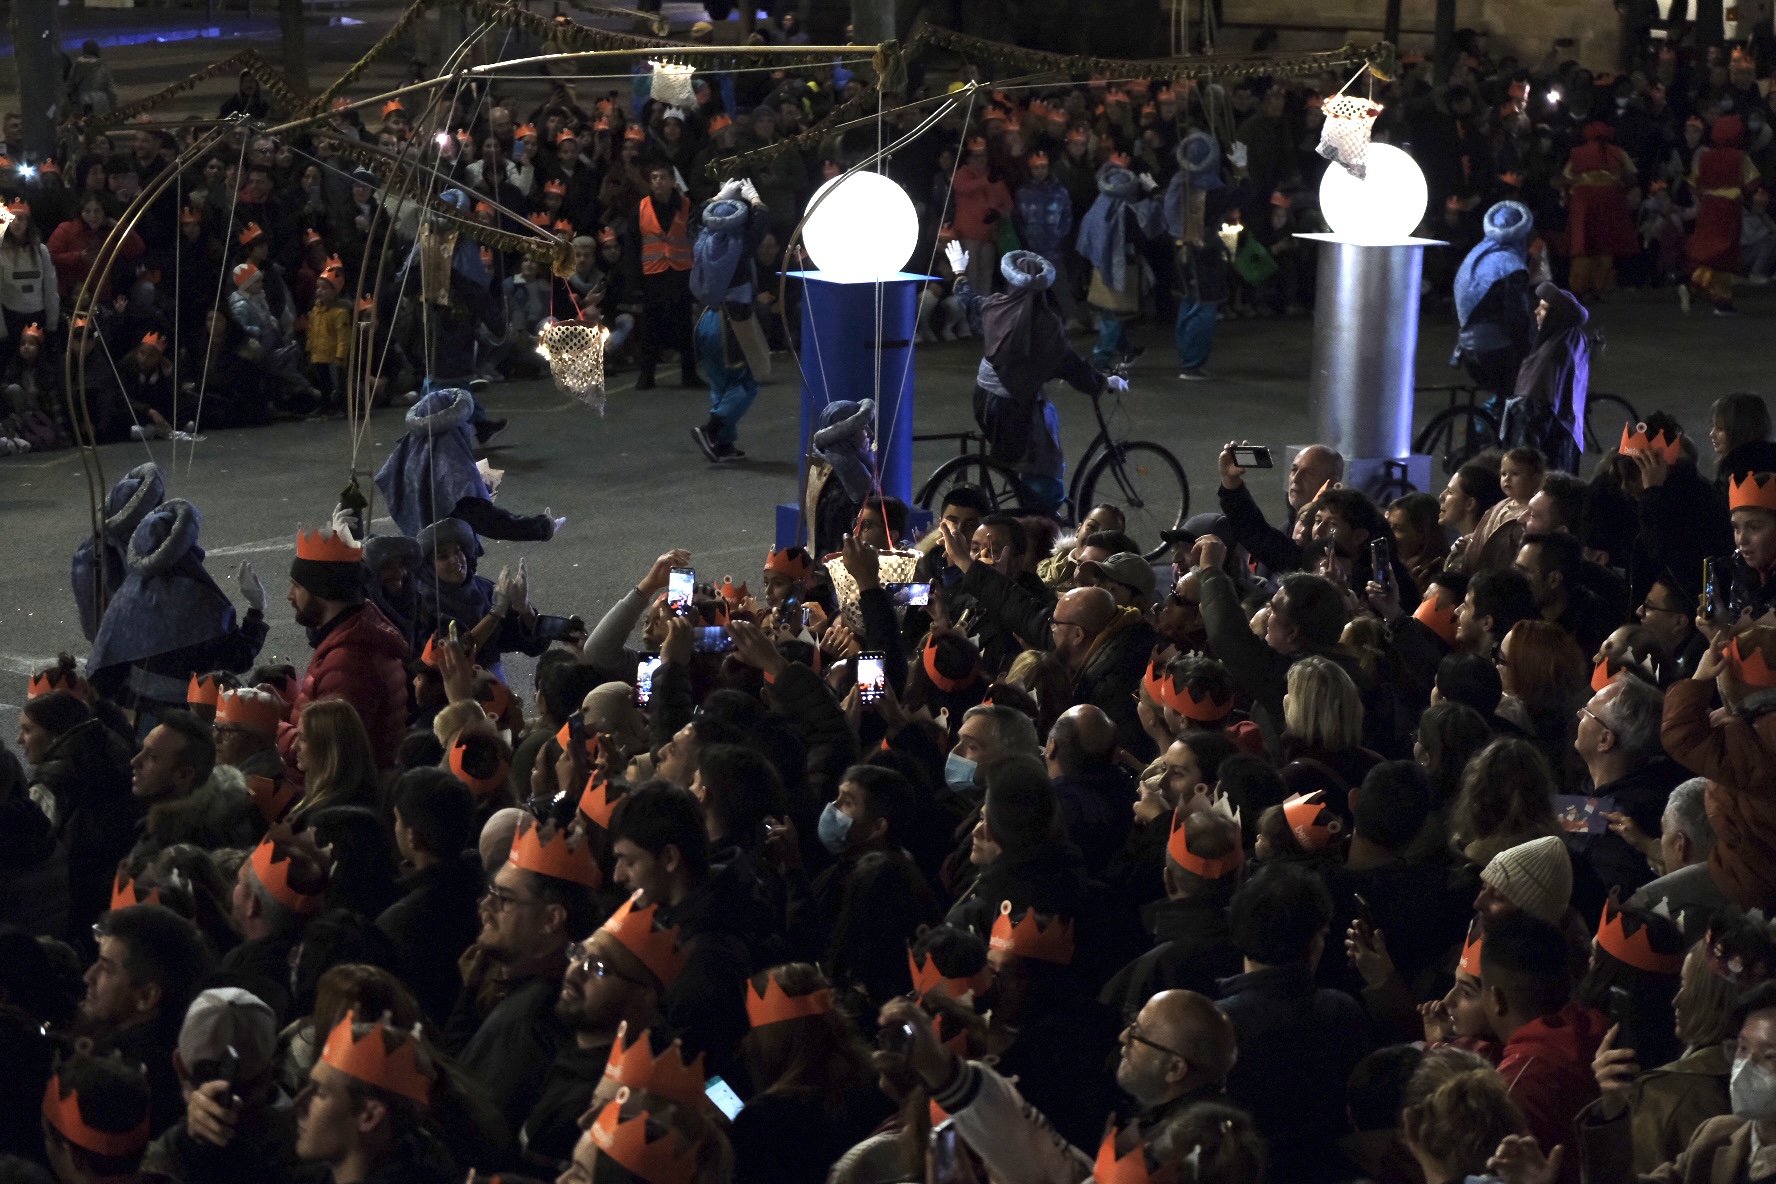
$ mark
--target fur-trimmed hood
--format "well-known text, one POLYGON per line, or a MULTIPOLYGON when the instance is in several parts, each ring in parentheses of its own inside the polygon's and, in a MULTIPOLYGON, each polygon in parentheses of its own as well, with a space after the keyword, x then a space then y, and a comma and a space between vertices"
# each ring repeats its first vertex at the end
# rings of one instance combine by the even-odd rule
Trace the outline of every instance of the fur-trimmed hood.
POLYGON ((1026 250, 1016 250, 1006 254, 1000 261, 1000 272, 1012 289, 1042 291, 1051 287, 1056 277, 1056 269, 1053 263, 1037 253, 1026 250))
POLYGON ((1111 198, 1127 201, 1139 200, 1140 194, 1140 186, 1136 174, 1129 169, 1115 164, 1106 164, 1097 173, 1097 187, 1100 193, 1111 198))
POLYGON ((466 426, 473 411, 473 399, 469 390, 458 388, 447 388, 431 391, 407 410, 405 417, 405 425, 408 432, 435 436, 466 426))
POLYGON ((189 843, 208 849, 248 846, 258 839, 264 828, 240 770, 217 764, 208 779, 183 797, 150 806, 143 824, 143 834, 131 856, 151 854, 180 843, 189 843))
POLYGON ((702 224, 705 229, 718 233, 741 233, 746 229, 750 208, 746 201, 730 198, 719 198, 709 202, 704 208, 702 215, 702 224))
MULTIPOLYGON (((204 567, 204 552, 198 541, 202 522, 197 507, 181 498, 164 502, 144 518, 130 539, 124 580, 105 612, 88 658, 89 673, 215 642, 236 628, 235 609, 204 567)), ((184 673, 162 672, 183 680, 184 673)))
POLYGON ((130 538, 127 556, 128 571, 150 577, 166 573, 189 555, 201 564, 204 554, 198 543, 202 517, 194 504, 184 499, 172 499, 164 502, 142 520, 130 538))
POLYGON ((1488 241, 1519 248, 1528 243, 1535 230, 1534 215, 1526 204, 1515 200, 1502 200, 1490 207, 1484 216, 1484 235, 1488 241))
POLYGON ((133 468, 114 485, 107 495, 104 525, 107 534, 121 542, 128 540, 146 515, 165 500, 165 479, 155 462, 147 462, 133 468))
POLYGON ((416 537, 427 525, 449 514, 464 497, 491 500, 491 494, 477 467, 469 421, 475 407, 470 392, 456 387, 433 391, 417 402, 405 415, 406 430, 375 475, 375 484, 384 496, 390 514, 403 534, 416 537))

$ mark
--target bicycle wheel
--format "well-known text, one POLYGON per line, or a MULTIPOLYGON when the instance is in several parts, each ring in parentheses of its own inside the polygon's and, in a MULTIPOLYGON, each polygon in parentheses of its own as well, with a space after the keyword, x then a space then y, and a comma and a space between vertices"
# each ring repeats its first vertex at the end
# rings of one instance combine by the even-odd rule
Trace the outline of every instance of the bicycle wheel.
POLYGON ((1082 481, 1079 505, 1087 508, 1106 503, 1119 508, 1125 516, 1128 534, 1137 539, 1150 540, 1156 545, 1145 555, 1150 561, 1165 555, 1171 547, 1160 539, 1160 531, 1182 528, 1189 511, 1189 485, 1184 468, 1174 455, 1155 442, 1135 441, 1113 445, 1098 458, 1082 481))
POLYGON ((1475 406, 1459 405, 1445 409, 1433 417, 1414 442, 1413 451, 1418 454, 1431 456, 1445 476, 1453 475, 1460 467, 1482 451, 1498 444, 1498 424, 1490 414, 1475 406))
POLYGON ((1022 509, 1022 495, 1017 473, 1012 467, 979 455, 953 457, 933 472, 916 494, 916 501, 921 508, 935 513, 941 510, 945 494, 956 486, 967 485, 980 489, 995 512, 1010 512, 1022 509))
POLYGON ((1586 450, 1600 454, 1614 449, 1620 441, 1622 426, 1637 424, 1640 417, 1632 404, 1620 396, 1593 391, 1588 393, 1586 411, 1586 450))

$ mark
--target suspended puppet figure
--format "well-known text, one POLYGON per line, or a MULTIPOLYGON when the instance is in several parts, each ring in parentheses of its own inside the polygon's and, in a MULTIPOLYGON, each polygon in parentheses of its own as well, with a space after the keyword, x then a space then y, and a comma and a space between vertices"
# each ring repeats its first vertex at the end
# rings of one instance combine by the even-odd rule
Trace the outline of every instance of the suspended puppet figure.
POLYGON ((243 672, 253 665, 267 635, 265 590, 249 563, 242 563, 236 577, 250 608, 244 620, 237 620, 235 609, 204 567, 204 553, 198 541, 202 518, 194 504, 172 498, 148 513, 129 539, 126 577, 106 608, 88 658, 89 680, 106 696, 133 703, 139 713, 152 713, 165 706, 185 708, 191 675, 218 670, 243 672))
POLYGON ((72 558, 71 580, 83 634, 92 641, 99 628, 103 605, 108 604, 125 578, 127 554, 131 537, 144 518, 165 500, 165 482, 157 465, 149 461, 128 471, 107 494, 100 538, 85 537, 77 547, 72 558))
POLYGON ((584 633, 578 619, 540 616, 530 604, 526 566, 521 558, 517 569, 503 568, 495 582, 475 573, 483 550, 473 529, 461 519, 447 517, 428 526, 418 537, 422 561, 417 572, 418 636, 430 638, 454 623, 462 635, 464 645, 477 664, 503 678, 500 655, 513 651, 539 656, 553 640, 584 633))
POLYGON ((1581 456, 1588 386, 1590 345, 1587 327, 1589 313, 1572 293, 1545 282, 1535 290, 1539 302, 1535 314, 1537 334, 1534 348, 1519 369, 1513 397, 1506 403, 1499 430, 1505 448, 1528 445, 1539 449, 1547 459, 1547 469, 1577 473, 1581 456))
POLYGON ((810 489, 819 484, 814 496, 815 554, 825 555, 840 548, 843 535, 852 530, 866 499, 874 487, 875 460, 872 443, 876 402, 866 399, 860 401, 834 400, 821 409, 810 444, 813 459, 819 463, 819 470, 810 468, 810 489))
POLYGON ((1127 155, 1115 154, 1097 173, 1098 196, 1081 221, 1076 249, 1093 267, 1087 300, 1098 316, 1099 334, 1090 361, 1102 371, 1134 357, 1125 322, 1141 310, 1144 264, 1141 257, 1141 240, 1164 232, 1159 204, 1151 195, 1158 185, 1151 176, 1132 172, 1127 155))
POLYGON ((1196 381, 1208 378, 1205 368, 1212 348, 1219 304, 1229 296, 1230 254, 1218 231, 1252 196, 1245 178, 1245 147, 1237 144, 1231 162, 1235 182, 1231 185, 1223 178, 1220 148, 1210 133, 1193 130, 1176 151, 1181 168, 1169 184, 1162 204, 1166 226, 1179 248, 1181 298, 1173 335, 1183 380, 1196 381))
POLYGON ((753 307, 758 282, 756 260, 759 245, 770 231, 769 213, 750 180, 730 180, 704 209, 701 232, 693 249, 692 294, 705 307, 696 325, 695 338, 698 358, 710 388, 710 413, 706 423, 691 430, 694 438, 708 459, 717 463, 741 459, 746 455, 736 447, 738 423, 758 396, 758 378, 770 376, 769 351, 753 307))
POLYGON ((1536 332, 1526 250, 1534 232, 1534 216, 1526 205, 1509 200, 1494 204, 1484 215, 1484 238, 1464 259, 1455 278, 1454 297, 1460 325, 1455 360, 1462 362, 1474 383, 1499 398, 1513 387, 1524 357, 1528 354, 1536 332))
POLYGON ((416 536, 429 524, 447 516, 461 519, 484 537, 513 541, 547 541, 565 524, 566 517, 552 518, 547 507, 541 515, 518 515, 497 506, 473 455, 472 421, 476 409, 470 391, 455 388, 436 390, 420 399, 406 414, 406 431, 375 475, 375 482, 388 504, 390 514, 405 535, 416 536))
POLYGON ((984 340, 983 358, 978 368, 974 396, 975 418, 989 442, 992 459, 1018 466, 1023 477, 1025 504, 1034 512, 1054 513, 1064 494, 1065 461, 1060 442, 1058 412, 1046 398, 1045 383, 1059 378, 1082 392, 1127 391, 1126 379, 1101 373, 1071 348, 1050 290, 1056 275, 1054 265, 1033 252, 1013 251, 1000 260, 1000 271, 1009 288, 1004 292, 983 297, 966 278, 968 255, 957 242, 946 246, 948 261, 957 278, 956 292, 984 340))

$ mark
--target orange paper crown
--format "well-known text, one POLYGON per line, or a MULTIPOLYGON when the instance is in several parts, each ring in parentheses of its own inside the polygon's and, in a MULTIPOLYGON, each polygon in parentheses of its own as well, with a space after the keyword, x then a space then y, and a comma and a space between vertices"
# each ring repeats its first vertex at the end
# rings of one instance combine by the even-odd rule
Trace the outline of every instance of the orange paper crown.
POLYGON ((17 217, 27 217, 30 213, 31 207, 23 198, 13 198, 6 203, 7 211, 17 217))
POLYGON ((551 221, 550 215, 543 211, 537 211, 529 215, 527 220, 541 229, 547 229, 551 221))
MULTIPOLYGON (((467 762, 471 749, 471 736, 459 735, 453 743, 448 758, 448 770, 468 787, 474 797, 482 798, 498 789, 505 780, 510 768, 510 761, 502 757, 496 761, 492 770, 484 775, 477 775, 468 769, 467 762)), ((484 740, 493 741, 492 737, 481 734, 484 740)))
POLYGON ((732 119, 725 114, 719 113, 708 122, 708 133, 713 135, 732 125, 732 119))
POLYGON ((476 700, 481 704, 490 718, 497 724, 504 720, 513 700, 512 694, 506 683, 496 678, 490 676, 478 682, 475 691, 476 700))
POLYGON ((1653 974, 1675 975, 1681 970, 1686 951, 1663 953, 1652 947, 1649 925, 1641 921, 1638 929, 1630 935, 1625 924, 1626 915, 1613 892, 1605 902, 1595 939, 1598 946, 1622 963, 1653 974))
POLYGON ((825 1015, 834 1012, 834 994, 831 988, 822 988, 801 996, 788 996, 775 974, 766 972, 767 984, 762 996, 749 980, 745 986, 746 1006, 750 1028, 758 1028, 782 1022, 825 1015))
POLYGON ((1776 671, 1772 671, 1760 647, 1755 644, 1747 647, 1744 636, 1735 637, 1725 651, 1726 661, 1738 681, 1754 688, 1767 688, 1776 687, 1776 671))
POLYGON ((1612 659, 1606 658, 1597 662, 1594 667, 1590 683, 1591 689, 1595 692, 1602 692, 1623 668, 1612 659))
POLYGON ((578 812, 608 832, 620 794, 614 798, 610 792, 610 784, 603 769, 594 769, 589 775, 578 803, 578 812))
POLYGON ((1427 593, 1413 614, 1414 618, 1427 628, 1447 645, 1455 646, 1457 638, 1456 611, 1454 607, 1446 605, 1440 596, 1434 593, 1427 593))
POLYGON ((1027 909, 1022 918, 1014 924, 1011 918, 1012 904, 1005 899, 991 929, 989 948, 1012 956, 1070 966, 1075 952, 1074 924, 1069 920, 1055 918, 1044 928, 1039 921, 1034 909, 1027 909))
POLYGON ((1138 1137, 1129 1151, 1120 1157, 1117 1152, 1118 1131, 1114 1119, 1110 1119, 1097 1156, 1092 1177, 1094 1184, 1174 1184, 1179 1179, 1176 1163, 1166 1163, 1156 1168, 1150 1167, 1145 1141, 1138 1137))
POLYGON ((1030 167, 1043 166, 1050 164, 1050 159, 1048 155, 1045 151, 1039 149, 1030 153, 1027 158, 1027 162, 1030 167))
POLYGON ((1184 717, 1198 723, 1216 723, 1226 718, 1232 711, 1233 699, 1231 692, 1223 702, 1206 691, 1200 698, 1192 693, 1187 686, 1178 686, 1173 697, 1173 708, 1184 717))
POLYGON ((577 140, 577 134, 572 128, 564 127, 557 133, 556 140, 557 144, 570 140, 577 140))
POLYGON ((1157 653, 1150 660, 1149 665, 1145 668, 1142 679, 1142 688, 1156 705, 1176 711, 1177 707, 1174 686, 1167 673, 1167 665, 1157 653))
POLYGON ((596 889, 602 886, 602 876, 584 836, 571 834, 567 828, 559 828, 530 818, 520 822, 511 852, 510 862, 515 868, 596 889))
POLYGON ((651 1115, 644 1109, 625 1121, 622 1111, 630 1096, 627 1088, 618 1090, 617 1098, 604 1107, 588 1131, 600 1154, 614 1160, 636 1178, 649 1184, 690 1184, 696 1172, 696 1150, 683 1145, 678 1136, 669 1130, 658 1139, 650 1141, 646 1132, 651 1115))
POLYGON ((1175 809, 1167 845, 1167 855, 1187 871, 1202 879, 1212 881, 1219 880, 1238 871, 1244 861, 1243 848, 1237 844, 1225 855, 1212 858, 1195 854, 1188 849, 1187 840, 1188 821, 1193 811, 1188 810, 1182 804, 1175 809))
POLYGON ((233 725, 258 733, 268 738, 275 738, 278 725, 282 721, 283 713, 275 699, 267 694, 249 689, 221 691, 215 701, 217 726, 233 725))
POLYGON ((145 1112, 138 1126, 128 1131, 117 1132, 100 1130, 87 1123, 82 1116, 78 1093, 72 1090, 63 1095, 58 1073, 52 1074, 46 1085, 41 1111, 46 1122, 69 1142, 92 1154, 115 1158, 126 1158, 140 1153, 149 1143, 149 1119, 145 1112))
POLYGON ((249 222, 239 234, 238 241, 240 245, 245 246, 264 236, 265 232, 256 222, 249 222))
POLYGON ((1484 938, 1484 930, 1477 916, 1471 923, 1467 934, 1464 940, 1458 965, 1459 971, 1476 979, 1481 976, 1481 960, 1484 938))
POLYGON ((565 198, 567 191, 566 184, 558 180, 552 180, 545 183, 543 190, 545 196, 553 194, 565 198))
POLYGON ((213 676, 200 676, 194 673, 189 678, 186 701, 188 706, 206 706, 214 710, 218 708, 221 689, 219 681, 213 676))
POLYGON ((161 893, 158 887, 153 888, 144 893, 137 886, 135 881, 121 865, 115 876, 109 907, 114 910, 141 905, 158 905, 162 903, 161 893))
POLYGON ((525 123, 517 126, 514 131, 514 140, 529 138, 534 139, 538 137, 538 131, 535 125, 530 123, 525 123))
POLYGON ((236 287, 243 287, 260 274, 258 266, 250 262, 244 262, 233 268, 232 278, 236 287))
POLYGON ((432 1082, 419 1067, 417 1035, 381 1022, 373 1023, 363 1039, 356 1038, 352 1029, 357 1017, 355 1010, 346 1015, 330 1033, 321 1055, 322 1062, 359 1081, 384 1091, 408 1098, 423 1106, 429 1105, 432 1082), (391 1051, 388 1037, 391 1032, 402 1033, 403 1037, 391 1051))
POLYGON ((764 563, 764 572, 784 575, 795 581, 806 581, 813 573, 812 562, 806 551, 800 548, 788 548, 780 550, 773 545, 764 563))
POLYGON ((323 267, 321 275, 324 278, 343 279, 345 266, 341 257, 335 254, 329 256, 323 267))
POLYGON ((362 548, 341 537, 332 530, 299 531, 297 535, 296 553, 298 559, 316 562, 357 564, 362 562, 362 548))
POLYGON ((937 664, 937 634, 928 634, 921 652, 921 666, 926 676, 936 689, 944 693, 954 693, 975 684, 979 677, 978 662, 962 676, 954 678, 944 675, 937 664))
POLYGON ((1285 800, 1282 807, 1285 819, 1292 833, 1301 847, 1307 852, 1317 852, 1330 846, 1343 830, 1343 820, 1326 806, 1323 790, 1311 793, 1295 795, 1285 800))
MULTIPOLYGON (((583 729, 581 743, 584 759, 590 762, 595 761, 601 750, 601 742, 596 731, 589 729, 583 729)), ((556 742, 563 750, 567 750, 574 744, 572 720, 562 725, 555 736, 556 742)))
POLYGON ((682 1042, 676 1039, 660 1054, 654 1055, 648 1028, 640 1030, 633 1042, 624 1042, 628 1023, 620 1022, 603 1074, 605 1079, 620 1087, 653 1094, 695 1111, 707 1105, 705 1090, 707 1075, 703 1052, 687 1063, 682 1042))
POLYGON ((251 866, 256 877, 272 897, 298 916, 318 912, 323 902, 322 894, 307 895, 294 888, 288 879, 291 862, 288 850, 292 835, 288 829, 279 827, 267 834, 251 854, 251 866), (283 858, 278 858, 280 848, 284 851, 283 858))
POLYGON ((632 124, 625 128, 624 137, 625 141, 630 142, 641 142, 645 140, 645 133, 639 125, 632 124))
POLYGON ((167 345, 167 337, 162 333, 150 331, 141 338, 140 344, 164 351, 167 345))
POLYGON ((909 947, 908 958, 914 993, 922 997, 935 992, 958 1000, 968 993, 979 999, 994 980, 989 966, 972 976, 963 978, 946 977, 938 967, 935 958, 928 954, 922 962, 909 947))
POLYGON ((1619 445, 1618 451, 1625 454, 1634 451, 1644 451, 1658 454, 1669 464, 1675 464, 1682 457, 1681 434, 1671 435, 1664 428, 1650 435, 1647 423, 1642 422, 1637 424, 1624 424, 1619 445))
POLYGON ((1729 484, 1729 501, 1730 511, 1745 508, 1761 509, 1776 513, 1776 478, 1768 474, 1747 474, 1743 480, 1734 477, 1729 484))
POLYGON ((554 233, 566 238, 574 237, 575 228, 572 222, 566 219, 558 219, 553 222, 551 229, 554 233))
POLYGON ((748 597, 749 591, 745 583, 736 586, 732 580, 731 576, 725 576, 719 590, 720 597, 731 605, 738 605, 748 597))
POLYGON ((304 247, 324 242, 323 237, 313 226, 305 229, 302 240, 304 247))
POLYGON ((26 326, 21 335, 22 338, 35 338, 41 342, 44 338, 44 332, 38 323, 32 322, 26 326))
POLYGON ((1110 153, 1106 163, 1126 170, 1132 166, 1132 160, 1128 153, 1118 151, 1110 153))
POLYGON ((601 928, 638 959, 659 981, 663 987, 670 987, 682 972, 688 960, 688 954, 680 941, 680 931, 677 926, 657 927, 658 905, 640 907, 638 903, 641 894, 638 890, 616 910, 601 928))
POLYGON ((284 783, 282 779, 249 774, 245 779, 249 793, 263 821, 269 826, 276 825, 301 796, 301 790, 294 785, 284 783))
POLYGON ((392 115, 396 113, 405 113, 404 105, 397 99, 392 99, 385 102, 381 109, 381 116, 385 121, 392 115))
POLYGON ((597 242, 602 246, 617 244, 618 237, 615 231, 609 227, 604 227, 598 231, 597 238, 597 242))

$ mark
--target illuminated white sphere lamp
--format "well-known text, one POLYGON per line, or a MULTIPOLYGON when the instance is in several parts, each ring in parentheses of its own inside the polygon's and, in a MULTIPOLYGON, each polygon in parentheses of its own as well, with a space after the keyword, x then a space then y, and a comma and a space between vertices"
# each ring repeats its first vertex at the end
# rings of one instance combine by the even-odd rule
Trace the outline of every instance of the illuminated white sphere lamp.
POLYGON ((803 244, 823 279, 841 282, 865 282, 897 278, 916 250, 919 230, 917 212, 908 194, 886 175, 862 170, 831 179, 816 190, 808 205, 811 211, 802 229, 803 244))
POLYGON ((1388 143, 1372 142, 1368 145, 1366 174, 1361 180, 1336 163, 1324 170, 1319 192, 1321 210, 1334 238, 1343 242, 1380 245, 1413 243, 1413 233, 1425 216, 1428 197, 1427 183, 1420 168, 1408 153, 1388 143))

